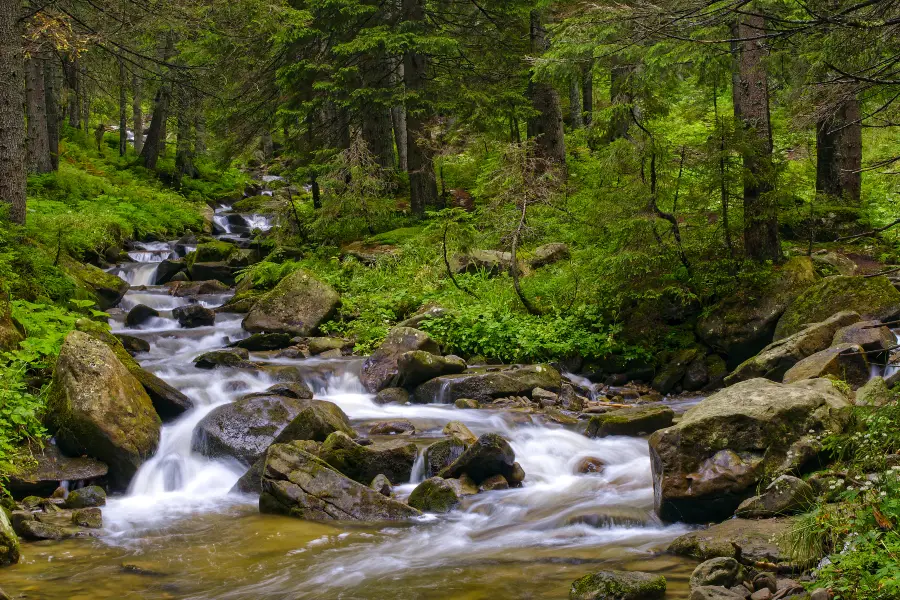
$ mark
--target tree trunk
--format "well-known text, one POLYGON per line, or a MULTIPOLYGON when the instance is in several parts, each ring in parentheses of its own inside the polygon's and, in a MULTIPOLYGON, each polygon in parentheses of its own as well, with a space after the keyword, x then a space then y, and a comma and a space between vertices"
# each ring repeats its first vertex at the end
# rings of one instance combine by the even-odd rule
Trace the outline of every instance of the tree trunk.
POLYGON ((157 91, 154 101, 154 106, 151 120, 146 138, 144 142, 140 156, 142 164, 148 169, 155 170, 162 149, 165 121, 167 120, 171 93, 168 82, 164 81, 157 91))
POLYGON ((264 161, 268 162, 273 158, 274 152, 274 144, 270 131, 265 131, 260 138, 260 148, 264 161))
POLYGON ((68 122, 70 127, 74 129, 80 129, 81 125, 81 81, 79 64, 77 59, 67 59, 64 66, 65 72, 67 102, 68 122))
POLYGON ((0 0, 0 201, 9 205, 9 219, 15 223, 24 224, 26 211, 25 135, 26 127, 22 109, 24 102, 24 65, 20 20, 22 8, 21 0, 0 0))
POLYGON ((142 81, 138 74, 134 74, 132 80, 133 95, 132 102, 134 144, 135 151, 139 156, 142 152, 144 137, 144 118, 142 110, 142 81))
MULTIPOLYGON (((535 139, 535 154, 539 158, 562 165, 565 161, 565 147, 563 121, 558 93, 551 84, 536 80, 532 77, 530 89, 532 105, 537 113, 530 125, 530 133, 535 139)), ((533 10, 530 15, 530 37, 532 54, 539 55, 549 49, 549 41, 542 20, 542 16, 539 11, 533 10)))
MULTIPOLYGON (((426 136, 427 106, 424 96, 426 92, 427 57, 415 49, 411 49, 404 54, 404 81, 408 95, 406 99, 407 117, 407 156, 410 187, 410 207, 413 214, 423 218, 427 206, 434 206, 439 202, 431 152, 425 141, 426 136)), ((404 19, 417 31, 422 29, 424 18, 424 0, 403 0, 404 19)))
POLYGON ((177 135, 175 165, 175 181, 179 186, 183 177, 196 177, 196 170, 194 164, 194 146, 195 142, 193 124, 194 120, 193 109, 194 101, 189 91, 181 88, 178 93, 178 99, 176 108, 177 122, 177 135))
POLYGON ((593 98, 593 59, 589 59, 582 67, 582 115, 583 121, 586 126, 592 124, 593 98))
POLYGON ((817 124, 817 160, 816 189, 817 193, 835 197, 849 204, 859 204, 861 192, 862 132, 859 101, 853 96, 844 101, 830 117, 820 120, 817 124))
POLYGON ((607 139, 610 142, 626 137, 633 119, 632 112, 634 100, 631 81, 635 68, 633 64, 624 64, 614 55, 610 75, 610 99, 613 109, 607 139))
POLYGON ((29 173, 47 173, 53 170, 50 154, 48 134, 48 120, 46 110, 46 97, 44 73, 44 58, 35 54, 25 62, 25 68, 27 135, 26 147, 27 167, 29 173))
POLYGON ((193 113, 194 137, 194 152, 195 156, 205 154, 207 150, 206 143, 206 130, 205 115, 202 106, 195 100, 193 113))
POLYGON ((90 100, 89 87, 87 77, 87 67, 82 63, 80 64, 79 85, 79 94, 81 101, 81 124, 83 129, 86 134, 90 134, 90 100))
MULTIPOLYGON (((401 172, 406 172, 408 167, 407 158, 407 125, 406 108, 401 104, 391 107, 391 113, 395 144, 397 148, 398 168, 401 172)), ((395 88, 403 87, 403 80, 404 76, 402 60, 397 59, 395 66, 391 74, 392 83, 395 88)))
POLYGON ((362 61, 361 67, 363 88, 367 91, 367 95, 363 101, 362 114, 362 136, 368 150, 373 156, 376 162, 381 168, 386 170, 393 169, 395 164, 392 134, 392 122, 390 108, 385 100, 386 94, 386 88, 391 82, 389 62, 385 56, 380 52, 362 61))
POLYGON ((119 152, 120 156, 125 156, 127 151, 127 99, 126 90, 127 74, 124 63, 120 58, 119 60, 119 152))
POLYGON ((570 124, 573 129, 579 129, 583 127, 582 106, 582 96, 580 86, 580 76, 572 76, 569 81, 570 119, 570 124))
POLYGON ((735 115, 742 123, 746 136, 742 154, 744 170, 744 244, 747 257, 759 261, 779 261, 782 256, 778 232, 777 204, 773 193, 772 180, 774 173, 772 162, 772 141, 769 110, 769 97, 766 72, 763 62, 766 53, 761 36, 765 29, 764 16, 748 14, 741 16, 735 27, 737 50, 736 62, 737 84, 733 89, 735 115))
POLYGON ((54 172, 59 169, 59 149, 60 129, 62 121, 62 115, 60 114, 59 83, 57 64, 52 58, 44 62, 45 102, 45 109, 47 121, 48 141, 48 148, 51 167, 54 172))

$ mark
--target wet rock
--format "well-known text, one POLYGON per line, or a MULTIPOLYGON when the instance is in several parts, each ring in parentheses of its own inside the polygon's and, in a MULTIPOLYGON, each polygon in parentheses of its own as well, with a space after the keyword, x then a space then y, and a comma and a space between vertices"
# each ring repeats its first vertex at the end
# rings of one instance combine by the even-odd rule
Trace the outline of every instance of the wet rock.
POLYGON ((614 435, 635 436, 647 435, 661 429, 671 426, 674 418, 674 412, 670 407, 659 405, 651 405, 647 406, 639 406, 615 410, 591 417, 585 433, 589 437, 605 437, 614 435))
POLYGON ((683 378, 689 366, 699 355, 697 348, 690 348, 673 352, 664 352, 659 359, 659 362, 662 366, 653 379, 652 384, 653 389, 663 394, 667 394, 672 391, 675 387, 683 378))
POLYGON ((886 277, 857 277, 838 276, 827 278, 806 290, 790 305, 779 320, 775 333, 775 339, 780 340, 802 330, 807 323, 819 322, 840 311, 855 311, 865 320, 889 321, 900 312, 900 293, 886 277))
POLYGON ((161 419, 165 422, 171 421, 193 407, 194 403, 190 398, 152 373, 143 369, 136 362, 132 364, 125 364, 129 371, 139 381, 150 398, 154 408, 161 419))
POLYGON ((569 600, 654 600, 663 598, 666 590, 666 579, 662 576, 648 573, 610 570, 603 570, 585 576, 573 582, 569 595, 569 600))
POLYGON ((113 485, 124 488, 142 463, 155 452, 159 442, 161 422, 143 386, 116 357, 112 350, 102 342, 81 331, 72 331, 66 336, 58 358, 48 398, 49 415, 60 449, 69 454, 78 456, 86 454, 101 460, 109 466, 109 475, 113 485))
POLYGON ((242 398, 214 409, 199 422, 194 430, 191 444, 192 450, 212 458, 231 457, 251 466, 288 426, 292 421, 307 405, 307 401, 279 396, 256 397, 242 398))
POLYGON ((793 526, 793 521, 789 518, 780 518, 757 520, 734 518, 705 529, 693 531, 677 538, 669 545, 667 552, 677 555, 690 557, 703 561, 718 557, 728 557, 752 563, 757 562, 778 564, 789 564, 790 554, 786 541, 786 536, 793 526))
POLYGON ((336 470, 355 481, 367 485, 376 476, 383 473, 393 484, 408 483, 418 452, 415 443, 399 440, 365 446, 356 443, 344 432, 335 432, 326 438, 317 455, 336 470))
POLYGON ((855 404, 859 406, 868 406, 879 407, 884 406, 890 402, 891 398, 889 389, 885 381, 882 377, 876 376, 870 380, 856 391, 856 395, 855 404))
POLYGON ((183 272, 186 266, 184 259, 165 259, 158 264, 155 283, 157 285, 162 285, 172 281, 172 278, 177 274, 183 272))
POLYGON ((480 404, 476 400, 468 398, 459 398, 454 402, 454 406, 459 409, 476 409, 480 408, 480 404))
POLYGON ((692 589, 691 593, 690 600, 746 600, 746 595, 737 591, 733 591, 722 586, 703 586, 692 589))
POLYGON ((729 517, 741 502, 752 494, 758 481, 768 469, 773 469, 783 462, 791 445, 810 431, 841 431, 849 416, 849 403, 842 391, 827 379, 806 380, 789 385, 777 384, 761 378, 737 384, 712 395, 687 411, 677 425, 655 432, 650 438, 650 451, 657 513, 666 521, 706 522, 729 517))
POLYGON ((440 376, 461 373, 467 369, 466 361, 456 356, 439 356, 423 350, 417 350, 403 353, 397 360, 397 381, 400 386, 407 388, 412 388, 429 380, 440 376))
POLYGON ((230 289, 228 286, 217 280, 196 280, 192 281, 173 281, 165 285, 174 297, 197 297, 203 295, 227 293, 230 289))
POLYGON ((479 402, 487 403, 499 398, 514 396, 522 396, 529 397, 533 389, 540 388, 557 393, 561 388, 562 380, 559 372, 551 366, 543 364, 507 367, 482 367, 470 368, 464 373, 439 377, 422 384, 415 389, 413 400, 418 403, 453 403, 460 398, 473 399, 479 402))
POLYGON ((706 357, 699 355, 690 362, 686 369, 681 383, 682 387, 685 391, 697 391, 703 389, 709 382, 709 375, 706 357))
POLYGON ((469 445, 477 441, 477 438, 465 424, 460 421, 455 420, 447 423, 442 430, 442 434, 457 438, 467 445, 469 445))
POLYGON ((315 337, 307 339, 307 348, 312 355, 318 355, 332 350, 336 350, 340 351, 344 348, 352 344, 346 340, 340 338, 326 337, 315 337))
POLYGON ((0 567, 17 563, 20 557, 19 544, 18 538, 8 517, 5 510, 0 507, 0 567))
POLYGON ((100 509, 95 507, 74 510, 71 517, 72 524, 81 527, 96 529, 102 528, 102 514, 100 509))
POLYGON ((801 479, 788 475, 782 475, 773 481, 762 494, 749 498, 740 504, 736 512, 738 516, 745 518, 768 518, 796 514, 810 509, 816 501, 816 495, 812 487, 801 479))
POLYGON ((704 586, 721 586, 729 588, 742 582, 743 578, 742 568, 739 562, 733 558, 727 557, 718 557, 706 561, 697 566, 690 577, 690 586, 693 588, 704 586))
POLYGON ((284 278, 276 287, 258 300, 243 321, 243 328, 251 332, 287 333, 292 335, 307 336, 316 331, 319 325, 330 317, 337 308, 340 298, 337 292, 329 285, 319 280, 311 273, 301 269, 284 278))
POLYGON ((268 395, 275 395, 304 400, 313 399, 313 393, 310 389, 307 384, 302 382, 287 382, 277 383, 267 388, 265 393, 268 395))
POLYGON ((189 282, 190 278, 185 271, 182 271, 177 273, 171 277, 170 282, 189 282))
POLYGON ((467 444, 454 436, 449 439, 441 440, 430 445, 424 450, 424 457, 426 473, 427 477, 435 476, 443 470, 451 465, 454 461, 460 457, 467 447, 467 444))
POLYGON ((78 509, 105 506, 107 497, 105 490, 98 486, 89 486, 70 492, 65 502, 65 507, 71 509, 78 509))
POLYGON ((812 263, 808 257, 792 257, 776 271, 774 277, 761 288, 754 289, 752 294, 733 295, 713 306, 698 319, 697 331, 698 337, 715 350, 727 356, 730 364, 734 366, 754 355, 772 341, 778 320, 792 301, 817 280, 812 263))
POLYGON ((604 471, 606 464, 604 460, 594 457, 585 457, 580 459, 576 465, 574 471, 577 474, 600 474, 604 471))
POLYGON ((226 286, 233 286, 235 283, 235 277, 237 269, 229 265, 225 262, 194 262, 189 268, 188 272, 192 280, 197 281, 217 281, 226 286))
POLYGON ((198 244, 192 255, 187 262, 217 262, 226 261, 237 249, 233 244, 223 241, 211 241, 198 244))
POLYGON ((45 496, 51 492, 63 481, 87 481, 99 479, 107 475, 108 471, 107 465, 99 461, 87 457, 71 458, 64 456, 54 444, 46 444, 43 449, 34 451, 33 460, 25 461, 25 467, 10 475, 6 487, 14 498, 23 498, 30 495, 45 496))
POLYGON ((532 401, 537 402, 542 408, 549 408, 557 405, 560 403, 559 394, 540 388, 534 388, 531 395, 532 401))
POLYGON ((292 342, 292 335, 284 333, 255 333, 249 337, 234 343, 230 346, 245 349, 249 351, 262 351, 277 350, 289 347, 292 342))
POLYGON ((139 353, 150 351, 150 343, 144 339, 134 336, 123 334, 116 334, 115 336, 120 342, 127 352, 133 356, 139 353))
POLYGON ((504 476, 513 474, 513 465, 515 461, 515 454, 508 442, 496 433, 487 433, 479 437, 477 441, 466 449, 451 465, 440 472, 439 476, 445 478, 456 478, 465 473, 479 484, 490 477, 499 474, 504 476))
POLYGON ((803 359, 790 368, 784 375, 783 383, 793 383, 800 380, 831 376, 847 382, 853 390, 860 387, 868 381, 870 373, 869 364, 861 347, 854 344, 841 344, 823 350, 803 359))
POLYGON ((281 383, 296 383, 303 382, 303 376, 296 366, 282 365, 259 365, 260 369, 272 380, 281 383))
POLYGON ((522 466, 518 462, 514 462, 510 473, 505 476, 511 487, 520 487, 526 478, 526 474, 522 466))
POLYGON ((338 349, 330 349, 316 356, 321 359, 340 359, 343 355, 342 351, 338 349))
POLYGON ((416 432, 415 426, 408 419, 398 419, 396 420, 379 422, 372 426, 369 433, 371 435, 393 435, 416 432))
POLYGON ((778 591, 777 584, 777 578, 775 574, 766 572, 762 572, 753 577, 752 583, 753 591, 758 591, 763 589, 767 589, 771 592, 774 593, 778 591))
POLYGON ((145 323, 155 317, 159 317, 160 313, 156 310, 144 304, 138 304, 129 311, 125 319, 125 326, 133 328, 145 323))
POLYGON ((77 533, 73 529, 50 523, 45 523, 37 520, 31 519, 27 519, 23 518, 14 520, 16 534, 21 538, 32 541, 49 540, 60 540, 75 537, 77 533))
POLYGON ((384 474, 379 474, 374 478, 370 484, 371 488, 384 496, 389 498, 393 496, 393 487, 389 479, 384 474))
POLYGON ((374 399, 374 402, 379 405, 390 404, 406 404, 409 400, 409 392, 403 388, 395 387, 390 387, 381 390, 377 393, 374 399))
POLYGON ((469 253, 456 255, 450 259, 450 268, 455 274, 466 273, 477 273, 483 271, 492 276, 496 276, 508 271, 512 264, 512 257, 511 253, 492 250, 471 250, 469 253))
POLYGON ((498 474, 490 477, 484 480, 479 487, 479 491, 492 491, 509 489, 510 485, 503 475, 498 474))
POLYGON ((306 401, 302 409, 279 435, 276 441, 280 443, 302 440, 310 440, 318 442, 323 442, 331 435, 337 432, 343 433, 354 439, 357 435, 350 425, 349 419, 342 409, 334 403, 326 401, 314 400, 306 401))
POLYGON ((194 364, 197 368, 206 369, 213 369, 219 367, 242 368, 251 368, 255 366, 254 363, 249 362, 249 353, 246 349, 240 348, 234 348, 232 349, 211 351, 201 355, 194 360, 194 364))
POLYGON ((435 355, 439 354, 439 345, 426 333, 415 329, 402 327, 394 327, 384 341, 364 363, 360 377, 363 384, 370 393, 375 393, 386 388, 397 385, 399 377, 399 360, 406 352, 421 351, 435 355))
POLYGON ((64 270, 75 280, 76 286, 80 288, 96 301, 96 308, 104 310, 117 306, 130 287, 128 283, 117 276, 106 272, 92 265, 78 263, 70 259, 62 259, 61 264, 64 270))
POLYGON ((861 321, 837 330, 832 341, 832 346, 837 346, 843 344, 855 344, 861 346, 873 358, 882 358, 896 343, 896 337, 890 329, 877 321, 861 321))
POLYGON ((464 475, 459 478, 453 479, 445 479, 453 488, 459 498, 463 497, 477 494, 479 491, 477 484, 470 478, 466 475, 464 475))
POLYGON ((452 484, 439 477, 432 477, 419 484, 409 496, 408 501, 410 506, 423 512, 442 513, 448 513, 459 504, 460 500, 452 484))
POLYGON ((565 259, 569 258, 570 254, 568 246, 563 243, 549 243, 540 246, 535 249, 529 263, 530 267, 535 269, 555 263, 565 259))
POLYGON ((180 306, 173 309, 173 316, 183 328, 193 328, 213 325, 215 321, 215 313, 214 311, 199 304, 189 304, 184 306, 180 306))
POLYGON ((782 380, 786 372, 797 363, 803 359, 829 347, 836 331, 841 328, 859 321, 859 315, 854 312, 842 312, 833 315, 821 322, 811 324, 797 333, 766 346, 758 355, 743 362, 725 380, 726 385, 730 385, 753 378, 762 377, 776 381, 782 380))
POLYGON ((378 522, 404 520, 420 515, 420 511, 386 497, 365 485, 357 483, 336 471, 323 461, 293 446, 284 444, 274 444, 268 450, 262 482, 262 491, 259 502, 260 512, 286 515, 313 521, 342 520, 352 520, 378 522))

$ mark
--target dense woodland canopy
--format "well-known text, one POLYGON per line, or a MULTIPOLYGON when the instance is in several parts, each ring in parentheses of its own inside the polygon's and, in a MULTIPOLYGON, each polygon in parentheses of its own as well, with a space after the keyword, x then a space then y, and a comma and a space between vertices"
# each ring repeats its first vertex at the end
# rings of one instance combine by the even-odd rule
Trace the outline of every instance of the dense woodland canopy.
POLYGON ((871 275, 900 261, 900 0, 681 0, 606 2, 526 0, 189 0, 0 0, 0 318, 11 314, 28 334, 18 348, 0 354, 0 474, 13 470, 22 448, 45 438, 46 390, 63 337, 82 318, 104 318, 102 297, 83 269, 112 267, 132 241, 172 240, 210 225, 212 208, 228 202, 271 215, 277 226, 252 238, 258 261, 237 265, 237 301, 250 301, 299 268, 311 270, 341 293, 341 306, 321 331, 352 340, 357 354, 369 354, 395 325, 428 306, 450 309, 421 327, 462 357, 509 363, 555 361, 573 371, 603 375, 655 373, 680 351, 700 349, 732 369, 770 342, 719 346, 701 325, 715 311, 764 297, 794 256, 817 256, 820 274, 844 273, 834 251, 849 255, 871 275), (535 262, 551 244, 566 260, 535 262), (457 268, 460 256, 478 256, 474 269, 457 268), (272 196, 259 194, 262 175, 271 176, 272 196))

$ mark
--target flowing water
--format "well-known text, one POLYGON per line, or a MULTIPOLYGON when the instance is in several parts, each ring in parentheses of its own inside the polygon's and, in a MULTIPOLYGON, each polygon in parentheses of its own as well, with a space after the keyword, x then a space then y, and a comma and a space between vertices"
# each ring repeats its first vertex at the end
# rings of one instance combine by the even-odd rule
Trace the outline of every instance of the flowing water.
MULTIPOLYGON (((363 359, 274 359, 264 353, 252 358, 269 366, 258 371, 219 369, 205 372, 192 366, 193 357, 248 335, 241 328, 241 315, 219 313, 214 326, 182 330, 170 310, 188 302, 152 285, 155 266, 173 244, 145 244, 130 254, 135 261, 115 270, 124 280, 146 287, 128 292, 121 306, 125 309, 143 302, 162 314, 137 329, 127 329, 119 316, 110 321, 113 329, 148 339, 152 350, 137 357, 142 365, 191 397, 196 407, 163 427, 158 453, 140 469, 126 494, 111 498, 103 510, 104 528, 98 537, 24 545, 22 563, 2 571, 5 592, 30 598, 184 598, 188 599, 415 598, 566 598, 571 581, 601 567, 660 572, 669 580, 668 598, 687 598, 687 580, 695 562, 660 553, 686 527, 661 525, 652 515, 653 497, 647 441, 635 438, 594 439, 540 420, 541 416, 513 411, 457 409, 451 405, 376 405, 357 377, 363 359), (190 451, 193 428, 212 408, 273 384, 273 369, 297 369, 318 397, 338 404, 363 434, 378 420, 407 418, 417 426, 412 439, 422 448, 442 437, 441 430, 449 420, 463 420, 476 435, 493 430, 507 437, 527 475, 523 488, 483 493, 467 498, 459 509, 444 517, 427 516, 410 523, 375 526, 351 523, 315 523, 257 513, 257 498, 228 492, 246 468, 234 461, 208 459, 190 451), (575 474, 576 464, 585 457, 599 458, 607 464, 602 474, 575 474)), ((420 460, 409 483, 394 490, 405 497, 425 475, 420 460)), ((200 297, 206 306, 220 306, 228 296, 200 297)))

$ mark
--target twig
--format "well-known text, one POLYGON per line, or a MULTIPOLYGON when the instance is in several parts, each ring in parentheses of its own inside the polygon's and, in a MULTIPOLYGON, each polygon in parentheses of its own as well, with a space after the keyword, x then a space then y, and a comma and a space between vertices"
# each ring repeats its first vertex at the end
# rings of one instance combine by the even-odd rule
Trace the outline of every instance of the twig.
POLYGON ((876 273, 865 275, 864 278, 868 278, 885 275, 900 271, 900 267, 895 267, 890 269, 889 269, 876 273))
POLYGON ((900 224, 900 219, 897 219, 883 227, 874 229, 868 232, 848 236, 840 237, 834 240, 835 242, 853 239, 870 236, 884 231, 899 224, 900 224))

